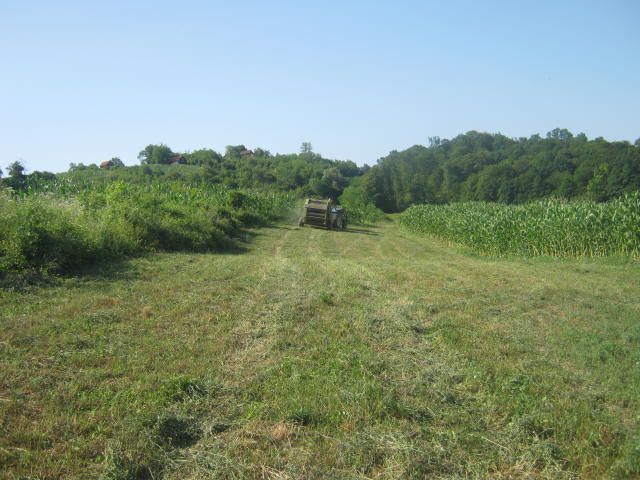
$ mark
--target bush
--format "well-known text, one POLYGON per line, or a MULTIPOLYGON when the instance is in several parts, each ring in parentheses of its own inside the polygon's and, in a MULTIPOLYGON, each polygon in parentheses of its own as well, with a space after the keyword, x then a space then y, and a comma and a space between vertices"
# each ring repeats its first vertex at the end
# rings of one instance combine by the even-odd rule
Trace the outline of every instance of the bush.
POLYGON ((89 183, 79 185, 68 182, 53 182, 38 190, 32 189, 18 196, 7 191, 0 196, 0 223, 4 226, 0 233, 0 280, 8 274, 17 273, 42 276, 69 273, 81 266, 103 260, 126 257, 149 251, 214 251, 228 248, 240 229, 247 226, 260 225, 285 215, 289 212, 294 201, 286 195, 264 194, 236 191, 204 185, 189 185, 169 182, 134 185, 116 181, 109 184, 93 185, 89 183))
POLYGON ((341 204, 347 211, 349 223, 362 225, 379 222, 385 218, 385 214, 373 204, 367 195, 360 181, 356 180, 349 187, 345 188, 344 193, 340 196, 339 200, 341 204))
POLYGON ((372 204, 358 205, 354 205, 344 204, 345 207, 349 223, 353 224, 362 225, 370 224, 379 222, 385 219, 385 214, 372 204))
POLYGON ((63 200, 46 195, 14 200, 5 195, 0 198, 0 223, 4 226, 0 232, 0 273, 10 271, 33 270, 41 273, 67 271, 75 268, 84 263, 91 262, 97 258, 99 248, 95 234, 92 230, 84 209, 75 201, 63 200))

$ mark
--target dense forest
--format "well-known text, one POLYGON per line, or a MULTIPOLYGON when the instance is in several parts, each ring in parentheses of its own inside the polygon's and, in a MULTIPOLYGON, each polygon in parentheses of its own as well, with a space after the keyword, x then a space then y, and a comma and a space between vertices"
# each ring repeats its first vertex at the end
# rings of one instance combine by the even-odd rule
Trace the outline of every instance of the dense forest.
POLYGON ((572 198, 577 197, 605 201, 625 193, 640 189, 640 139, 632 145, 628 142, 609 142, 601 138, 590 140, 583 134, 574 135, 565 129, 555 129, 547 134, 545 139, 536 134, 528 138, 513 139, 500 134, 491 134, 472 131, 449 140, 431 137, 428 147, 417 145, 400 152, 394 151, 381 160, 364 175, 347 188, 343 196, 353 202, 372 202, 385 212, 400 212, 412 204, 433 203, 437 204, 461 201, 493 201, 510 204, 548 197, 572 198))
POLYGON ((461 201, 485 201, 512 204, 548 197, 577 198, 605 201, 640 188, 640 142, 610 142, 600 138, 590 140, 583 134, 574 135, 566 129, 554 129, 543 138, 539 135, 516 139, 502 135, 471 131, 449 140, 431 136, 428 146, 417 145, 403 151, 393 151, 372 167, 366 165, 359 167, 352 161, 330 160, 313 151, 310 143, 303 143, 299 154, 274 154, 260 148, 251 150, 242 145, 228 146, 223 155, 209 148, 180 153, 163 144, 146 146, 139 154, 140 166, 127 167, 116 157, 99 165, 71 164, 68 172, 55 175, 47 172, 35 172, 25 175, 23 166, 16 161, 8 167, 4 185, 17 190, 33 187, 38 189, 51 180, 105 182, 117 180, 140 184, 166 180, 195 184, 219 184, 231 188, 288 192, 301 196, 313 195, 338 199, 347 206, 363 208, 374 206, 386 212, 399 212, 414 204, 430 203, 439 204, 461 201))

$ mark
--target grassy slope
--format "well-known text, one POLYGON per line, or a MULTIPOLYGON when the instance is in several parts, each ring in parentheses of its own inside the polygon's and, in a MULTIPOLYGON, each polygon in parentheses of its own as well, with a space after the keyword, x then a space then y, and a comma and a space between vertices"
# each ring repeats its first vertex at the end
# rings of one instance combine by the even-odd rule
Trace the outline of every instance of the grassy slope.
POLYGON ((485 476, 594 477, 635 475, 640 461, 640 324, 640 270, 637 263, 493 260, 472 257, 389 226, 345 233, 287 227, 260 230, 241 254, 161 254, 131 261, 106 274, 66 280, 59 286, 0 297, 0 475, 11 478, 30 474, 48 478, 107 475, 118 478, 244 478, 369 478, 485 476))

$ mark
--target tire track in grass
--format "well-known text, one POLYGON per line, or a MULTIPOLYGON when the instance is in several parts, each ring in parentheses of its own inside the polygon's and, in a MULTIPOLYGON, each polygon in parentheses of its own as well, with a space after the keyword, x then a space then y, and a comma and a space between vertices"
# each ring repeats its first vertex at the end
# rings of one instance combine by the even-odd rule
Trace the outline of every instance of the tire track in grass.
MULTIPOLYGON (((134 401, 109 406, 116 430, 126 423, 130 410, 144 405, 133 394, 150 396, 158 385, 178 374, 204 381, 209 389, 205 396, 173 403, 161 411, 196 421, 200 437, 193 446, 161 451, 165 478, 367 478, 606 477, 612 461, 624 461, 629 444, 622 441, 637 425, 635 399, 617 365, 629 365, 627 351, 638 343, 630 319, 638 310, 634 270, 594 263, 501 261, 464 255, 433 240, 400 232, 394 224, 369 229, 374 235, 291 227, 262 229, 242 255, 163 254, 155 257, 143 278, 117 283, 113 295, 122 296, 121 321, 100 331, 121 342, 123 351, 111 350, 114 358, 126 357, 126 363, 113 363, 127 374, 118 387, 134 401), (607 431, 593 428, 598 447, 585 434, 592 425, 606 425, 607 431), (138 310, 149 304, 154 314, 139 319, 138 310)), ((90 306, 105 295, 85 287, 44 293, 46 301, 15 311, 29 321, 29 335, 51 332, 53 351, 57 342, 69 350, 74 330, 63 331, 66 303, 56 297, 86 294, 90 306), (34 331, 30 321, 40 317, 49 330, 34 331), (42 313, 54 305, 55 322, 42 313)), ((138 458, 137 440, 143 441, 147 431, 121 433, 141 436, 128 442, 130 458, 138 458)), ((33 406, 49 407, 67 421, 58 404, 45 402, 34 394, 33 406)), ((13 317, 5 319, 13 337, 24 335, 13 317)), ((30 372, 10 373, 26 385, 30 372)), ((84 372, 64 376, 65 387, 84 372)), ((42 449, 37 458, 60 461, 42 449)), ((55 447, 71 445, 64 439, 52 443, 55 447)), ((85 345, 74 357, 91 352, 85 345)))

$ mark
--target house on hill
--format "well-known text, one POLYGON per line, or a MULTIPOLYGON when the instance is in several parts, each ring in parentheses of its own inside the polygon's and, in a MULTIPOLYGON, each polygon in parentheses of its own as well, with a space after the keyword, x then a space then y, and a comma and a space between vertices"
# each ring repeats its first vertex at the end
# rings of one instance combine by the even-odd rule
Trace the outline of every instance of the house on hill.
POLYGON ((245 149, 240 152, 240 156, 248 156, 253 155, 254 152, 253 151, 248 149, 245 149))
POLYGON ((106 160, 100 163, 100 168, 104 169, 117 168, 123 167, 125 166, 121 159, 118 157, 114 157, 109 160, 106 160))
POLYGON ((169 164, 186 164, 186 160, 184 156, 180 154, 175 154, 171 156, 169 160, 169 164))

